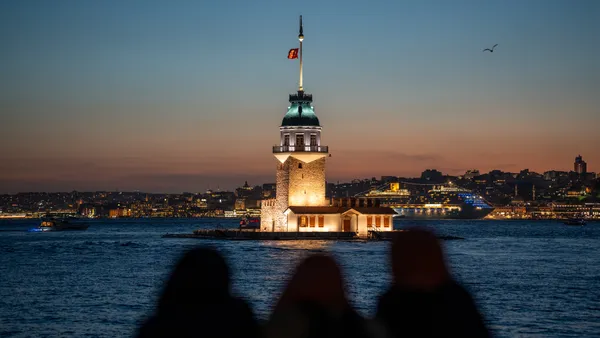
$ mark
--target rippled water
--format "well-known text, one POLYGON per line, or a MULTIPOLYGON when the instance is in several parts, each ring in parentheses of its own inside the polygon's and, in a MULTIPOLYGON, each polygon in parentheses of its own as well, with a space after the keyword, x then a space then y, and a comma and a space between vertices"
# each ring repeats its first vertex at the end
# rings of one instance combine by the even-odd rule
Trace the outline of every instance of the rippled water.
MULTIPOLYGON (((159 291, 174 262, 185 249, 200 245, 212 245, 223 251, 232 266, 235 292, 250 301, 259 317, 265 317, 297 261, 311 252, 326 251, 336 256, 344 269, 351 299, 358 310, 365 315, 372 315, 378 296, 389 283, 388 256, 389 242, 267 241, 220 241, 189 239, 164 239, 159 236, 166 233, 189 232, 195 229, 219 224, 234 227, 236 220, 205 220, 126 220, 94 221, 87 231, 78 232, 34 233, 25 231, 37 225, 37 221, 0 221, 0 336, 131 336, 145 316, 151 313, 159 291)), ((567 227, 558 222, 434 221, 414 222, 402 220, 395 225, 399 227, 417 224, 432 226, 439 234, 460 236, 466 239, 444 242, 453 273, 472 293, 494 334, 502 337, 525 336, 597 336, 600 331, 600 223, 590 224, 583 227, 567 227)))

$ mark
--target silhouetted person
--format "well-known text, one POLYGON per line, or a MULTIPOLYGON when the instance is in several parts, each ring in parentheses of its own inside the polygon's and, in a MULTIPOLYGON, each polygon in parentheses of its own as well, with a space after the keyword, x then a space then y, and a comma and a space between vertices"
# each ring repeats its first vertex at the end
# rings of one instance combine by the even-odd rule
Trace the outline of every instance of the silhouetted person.
POLYGON ((430 231, 415 228, 398 234, 393 241, 391 253, 393 280, 393 286, 381 297, 378 305, 376 317, 385 324, 393 337, 488 337, 489 333, 477 308, 468 292, 451 278, 445 263, 443 251, 436 237, 430 231))
POLYGON ((155 314, 139 330, 138 337, 142 338, 149 337, 258 337, 258 325, 250 308, 245 301, 232 297, 230 293, 230 274, 229 269, 223 257, 215 250, 204 248, 197 248, 186 252, 177 264, 159 300, 155 314))
POLYGON ((333 259, 325 255, 317 254, 306 258, 297 268, 277 304, 265 329, 266 338, 273 338, 284 337, 288 338, 339 337, 379 337, 377 328, 356 313, 347 300, 343 281, 339 267, 333 259))

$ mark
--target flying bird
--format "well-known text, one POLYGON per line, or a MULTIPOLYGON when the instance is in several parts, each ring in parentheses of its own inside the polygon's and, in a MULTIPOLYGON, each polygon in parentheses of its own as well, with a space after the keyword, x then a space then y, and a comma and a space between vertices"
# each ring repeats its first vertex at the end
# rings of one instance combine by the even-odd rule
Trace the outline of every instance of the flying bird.
POLYGON ((495 44, 491 49, 489 48, 484 49, 483 52, 487 51, 492 52, 493 52, 495 47, 499 45, 497 44, 495 44))

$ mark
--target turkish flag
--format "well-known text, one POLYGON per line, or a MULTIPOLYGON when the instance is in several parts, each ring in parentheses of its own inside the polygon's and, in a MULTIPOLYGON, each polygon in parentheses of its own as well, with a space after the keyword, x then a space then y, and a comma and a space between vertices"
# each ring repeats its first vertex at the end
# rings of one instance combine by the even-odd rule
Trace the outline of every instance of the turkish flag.
POLYGON ((298 53, 299 49, 298 48, 294 48, 289 50, 287 58, 290 59, 297 59, 298 57, 298 53))

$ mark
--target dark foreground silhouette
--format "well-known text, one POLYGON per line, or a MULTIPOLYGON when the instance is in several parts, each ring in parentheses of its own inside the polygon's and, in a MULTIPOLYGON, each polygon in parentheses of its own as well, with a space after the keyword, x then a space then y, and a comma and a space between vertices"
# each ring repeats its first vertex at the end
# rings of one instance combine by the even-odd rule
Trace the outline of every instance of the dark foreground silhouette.
POLYGON ((248 304, 243 300, 230 296, 230 271, 223 257, 215 250, 204 248, 198 248, 187 252, 177 264, 159 300, 156 312, 139 330, 138 337, 142 338, 151 337, 259 337, 259 327, 248 304))
POLYGON ((413 229, 409 231, 399 233, 393 241, 391 253, 391 261, 393 277, 393 284, 385 294, 379 300, 376 317, 384 323, 392 337, 489 337, 488 331, 481 316, 468 292, 452 279, 445 262, 443 252, 438 240, 432 233, 422 229, 413 229))
POLYGON ((379 299, 375 319, 362 318, 352 307, 347 299, 344 282, 340 268, 333 258, 323 254, 312 255, 301 262, 283 292, 267 322, 260 326, 247 303, 243 300, 232 296, 230 292, 230 271, 223 257, 216 250, 204 248, 194 249, 185 253, 173 272, 160 298, 154 315, 143 324, 138 333, 138 337, 263 337, 268 338, 287 337, 291 338, 326 337, 489 337, 482 317, 468 292, 452 279, 445 263, 442 249, 436 237, 426 229, 414 229, 398 233, 392 244, 391 259, 393 283, 379 299))
POLYGON ((384 331, 373 323, 362 318, 350 305, 347 299, 341 272, 336 262, 330 257, 320 254, 316 254, 305 259, 298 267, 295 273, 285 289, 265 327, 265 338, 288 337, 365 337, 377 336, 384 331))

